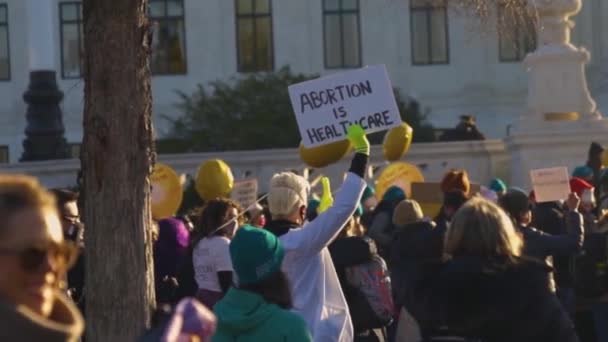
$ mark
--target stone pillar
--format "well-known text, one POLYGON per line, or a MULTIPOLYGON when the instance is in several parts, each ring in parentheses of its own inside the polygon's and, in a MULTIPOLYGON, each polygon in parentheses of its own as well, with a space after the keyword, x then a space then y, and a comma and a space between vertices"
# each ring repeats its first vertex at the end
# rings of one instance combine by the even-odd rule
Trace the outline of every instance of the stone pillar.
POLYGON ((570 43, 570 31, 574 26, 574 22, 568 18, 580 12, 582 4, 581 0, 532 0, 529 4, 538 15, 539 22, 538 31, 538 41, 539 45, 536 51, 525 57, 524 64, 529 74, 528 102, 525 114, 521 118, 518 127, 520 131, 534 131, 541 130, 546 127, 544 121, 577 120, 601 120, 601 115, 597 110, 596 104, 589 93, 585 73, 585 66, 590 60, 590 53, 583 48, 576 47, 570 43))
POLYGON ((30 83, 23 97, 27 105, 26 119, 27 123, 25 130, 26 138, 23 142, 24 151, 20 160, 27 161, 69 158, 67 145, 64 135, 64 128, 61 109, 59 105, 64 96, 57 86, 55 69, 56 65, 55 61, 57 41, 54 36, 56 29, 53 24, 53 6, 55 2, 51 0, 27 0, 28 40, 28 49, 30 73, 30 83))
POLYGON ((585 72, 585 65, 589 62, 590 56, 589 51, 573 46, 570 41, 570 31, 574 24, 570 17, 580 11, 582 6, 582 0, 530 0, 530 4, 539 16, 538 38, 539 46, 535 52, 529 54, 523 62, 528 71, 529 78, 527 107, 515 124, 511 135, 506 140, 511 156, 511 183, 517 186, 530 187, 529 171, 538 168, 557 166, 566 166, 571 169, 586 162, 588 147, 593 140, 604 144, 608 143, 608 121, 603 118, 589 92, 585 72))

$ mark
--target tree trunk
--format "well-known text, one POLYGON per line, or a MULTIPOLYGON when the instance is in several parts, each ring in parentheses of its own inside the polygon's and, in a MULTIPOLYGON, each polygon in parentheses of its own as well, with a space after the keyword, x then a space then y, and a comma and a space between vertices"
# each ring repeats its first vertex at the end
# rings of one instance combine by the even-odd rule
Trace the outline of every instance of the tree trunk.
POLYGON ((154 305, 154 293, 152 263, 150 193, 150 175, 154 158, 154 144, 151 120, 151 95, 148 59, 150 44, 147 14, 147 0, 83 0, 85 66, 84 70, 85 94, 83 151, 81 156, 84 185, 84 216, 87 230, 85 235, 86 255, 86 273, 85 284, 87 341, 134 341, 146 330, 154 305))

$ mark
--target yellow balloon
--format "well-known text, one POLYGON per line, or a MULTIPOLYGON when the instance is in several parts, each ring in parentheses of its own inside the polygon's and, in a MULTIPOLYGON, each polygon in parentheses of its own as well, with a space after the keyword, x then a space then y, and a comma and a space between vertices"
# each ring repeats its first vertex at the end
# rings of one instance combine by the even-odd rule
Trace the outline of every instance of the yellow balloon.
POLYGON ((228 197, 232 190, 234 185, 234 178, 230 168, 224 161, 218 159, 214 159, 203 162, 198 168, 195 185, 196 190, 203 200, 210 200, 219 197, 228 197))
POLYGON ((178 175, 172 168, 164 164, 158 163, 154 167, 152 174, 150 178, 152 187, 151 196, 151 205, 152 215, 155 220, 158 220, 174 216, 181 204, 183 197, 183 189, 178 175))
POLYGON ((315 168, 323 168, 340 160, 351 150, 351 142, 346 140, 336 142, 311 148, 306 148, 301 142, 299 149, 300 158, 309 166, 315 168))
POLYGON ((422 172, 414 165, 403 162, 397 162, 389 165, 383 169, 376 181, 376 195, 378 199, 382 199, 386 191, 392 186, 397 186, 404 190, 408 198, 411 198, 411 183, 424 182, 424 178, 422 172))
POLYGON ((386 160, 391 161, 396 161, 400 159, 410 148, 413 136, 413 129, 406 123, 402 123, 400 126, 393 128, 387 132, 384 138, 383 147, 384 156, 386 160))

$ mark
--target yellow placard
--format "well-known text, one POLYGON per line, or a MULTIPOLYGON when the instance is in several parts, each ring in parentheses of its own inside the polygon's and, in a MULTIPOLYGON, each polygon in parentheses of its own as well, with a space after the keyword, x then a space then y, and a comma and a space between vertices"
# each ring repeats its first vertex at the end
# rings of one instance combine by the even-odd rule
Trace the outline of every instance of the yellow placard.
POLYGON ((389 165, 382 170, 376 182, 376 195, 379 200, 383 197, 384 193, 392 186, 397 186, 404 190, 409 199, 411 196, 411 184, 417 182, 424 182, 424 178, 422 172, 415 165, 403 162, 397 162, 389 165))
POLYGON ((164 164, 157 163, 154 167, 151 177, 151 183, 152 187, 151 196, 151 205, 152 215, 155 220, 159 220, 165 218, 175 215, 181 204, 183 196, 183 191, 179 176, 177 174, 172 168, 164 164))

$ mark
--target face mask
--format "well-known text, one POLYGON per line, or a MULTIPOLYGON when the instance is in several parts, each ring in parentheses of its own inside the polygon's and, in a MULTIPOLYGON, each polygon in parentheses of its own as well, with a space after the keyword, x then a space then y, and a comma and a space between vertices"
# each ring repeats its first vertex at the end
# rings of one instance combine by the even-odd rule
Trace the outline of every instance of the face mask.
POLYGON ((236 231, 238 228, 238 220, 239 219, 235 218, 228 221, 223 224, 210 234, 211 235, 215 234, 217 232, 222 231, 226 232, 229 237, 231 238, 235 235, 236 231))

